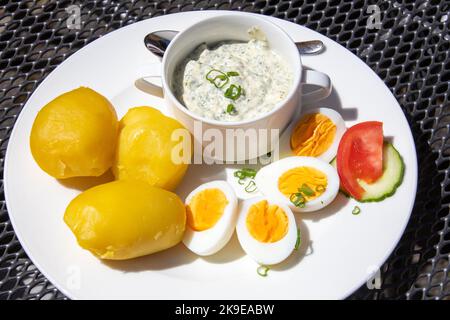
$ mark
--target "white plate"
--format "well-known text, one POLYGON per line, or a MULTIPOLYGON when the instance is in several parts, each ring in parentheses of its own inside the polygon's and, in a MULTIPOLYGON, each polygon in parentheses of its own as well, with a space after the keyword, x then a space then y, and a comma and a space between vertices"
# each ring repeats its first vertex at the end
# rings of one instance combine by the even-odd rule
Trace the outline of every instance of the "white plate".
MULTIPOLYGON (((406 166, 404 181, 394 196, 380 203, 359 204, 362 213, 355 217, 351 212, 356 203, 341 196, 331 205, 320 213, 297 215, 303 235, 303 242, 300 252, 292 255, 282 266, 272 269, 265 279, 256 274, 256 264, 245 255, 234 237, 224 250, 209 258, 200 258, 190 253, 182 244, 167 251, 126 262, 108 263, 102 262, 78 246, 73 235, 63 221, 63 214, 69 201, 80 192, 74 185, 64 185, 43 172, 33 160, 29 148, 29 136, 33 121, 40 108, 57 95, 82 85, 92 87, 110 99, 121 117, 131 106, 150 105, 164 109, 163 100, 145 94, 136 89, 133 84, 142 67, 158 60, 143 46, 143 38, 149 32, 162 29, 180 30, 197 21, 221 13, 209 11, 175 14, 149 19, 123 28, 98 39, 70 57, 48 76, 36 90, 23 109, 12 132, 7 151, 4 175, 7 206, 14 229, 26 252, 44 275, 59 289, 70 298, 204 299, 278 299, 345 298, 365 282, 390 254, 400 238, 408 221, 416 193, 417 177, 417 164, 414 143, 408 124, 397 102, 382 81, 360 60, 344 48, 318 33, 286 21, 269 18, 288 32, 295 41, 321 39, 328 49, 320 55, 302 57, 305 66, 327 73, 331 78, 334 88, 332 96, 317 105, 332 106, 342 114, 348 126, 360 121, 371 120, 383 121, 385 135, 392 137, 395 146, 403 156, 406 166)), ((181 196, 202 182, 222 177, 234 182, 231 166, 191 166, 179 190, 181 196)))

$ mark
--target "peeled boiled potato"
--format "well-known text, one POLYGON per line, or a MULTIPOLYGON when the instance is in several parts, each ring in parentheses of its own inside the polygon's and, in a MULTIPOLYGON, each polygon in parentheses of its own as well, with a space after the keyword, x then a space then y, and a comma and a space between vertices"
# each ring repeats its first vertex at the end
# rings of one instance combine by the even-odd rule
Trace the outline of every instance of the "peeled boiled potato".
POLYGON ((51 101, 40 110, 33 124, 30 137, 30 143, 32 155, 39 166, 50 175, 58 179, 62 179, 81 176, 100 176, 111 167, 113 162, 118 130, 118 121, 116 113, 111 103, 104 97, 90 88, 80 87, 80 88, 64 93, 51 101))
POLYGON ((116 179, 123 180, 139 180, 144 181, 153 186, 160 187, 167 190, 174 190, 184 176, 188 166, 188 161, 181 163, 173 161, 172 156, 172 152, 185 156, 189 153, 188 157, 190 160, 191 145, 190 136, 187 130, 179 122, 172 118, 166 116, 156 109, 149 107, 137 107, 129 110, 120 122, 120 129, 115 162, 113 166, 113 172, 116 179), (189 142, 182 139, 178 141, 172 139, 172 133, 178 129, 184 130, 189 138, 189 142), (182 148, 183 142, 186 142, 187 148, 182 148), (177 150, 182 150, 178 153, 177 150))
POLYGON ((136 181, 115 181, 88 189, 73 199, 67 208, 64 216, 64 220, 76 237, 80 246, 90 251, 101 259, 121 260, 133 258, 157 252, 172 247, 182 240, 185 228, 186 218, 184 203, 174 193, 158 188, 152 187, 145 183, 136 181))

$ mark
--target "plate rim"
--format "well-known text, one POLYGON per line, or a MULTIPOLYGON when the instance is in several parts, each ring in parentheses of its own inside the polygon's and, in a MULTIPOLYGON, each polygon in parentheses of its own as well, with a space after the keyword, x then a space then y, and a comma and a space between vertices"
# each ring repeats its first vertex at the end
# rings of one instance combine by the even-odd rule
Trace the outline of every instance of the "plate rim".
MULTIPOLYGON (((380 262, 379 268, 385 263, 397 246, 403 235, 410 219, 416 199, 418 182, 418 171, 417 152, 414 139, 410 125, 398 101, 382 79, 360 58, 352 52, 334 40, 316 31, 290 21, 279 18, 256 13, 238 11, 222 10, 208 10, 204 11, 192 11, 172 13, 146 19, 119 28, 99 37, 73 53, 46 76, 30 95, 16 119, 9 137, 4 160, 4 190, 5 202, 9 219, 11 222, 14 232, 27 256, 36 267, 53 286, 70 299, 84 299, 78 297, 67 290, 66 287, 54 279, 51 274, 46 271, 35 258, 28 246, 21 232, 16 227, 16 222, 14 216, 8 208, 8 190, 9 180, 14 178, 8 176, 8 164, 11 160, 10 146, 17 132, 17 124, 22 118, 25 110, 28 108, 29 102, 35 95, 39 94, 39 89, 50 77, 50 75, 58 71, 60 67, 95 44, 100 39, 112 37, 119 31, 132 28, 139 24, 144 24, 149 20, 163 20, 168 16, 173 16, 175 15, 184 16, 204 14, 202 19, 206 19, 210 16, 230 13, 246 15, 256 15, 271 20, 278 20, 284 23, 292 24, 300 28, 304 28, 313 33, 330 41, 335 45, 339 46, 349 54, 358 59, 360 64, 364 65, 368 74, 371 74, 381 84, 385 87, 399 108, 404 119, 408 125, 408 139, 410 140, 414 158, 412 161, 415 168, 409 168, 414 182, 413 191, 414 196, 409 204, 408 213, 401 227, 401 232, 397 233, 396 241, 392 243, 390 249, 386 250, 385 254, 380 262)), ((367 278, 363 279, 337 299, 345 299, 352 294, 372 277, 368 274, 367 278)))

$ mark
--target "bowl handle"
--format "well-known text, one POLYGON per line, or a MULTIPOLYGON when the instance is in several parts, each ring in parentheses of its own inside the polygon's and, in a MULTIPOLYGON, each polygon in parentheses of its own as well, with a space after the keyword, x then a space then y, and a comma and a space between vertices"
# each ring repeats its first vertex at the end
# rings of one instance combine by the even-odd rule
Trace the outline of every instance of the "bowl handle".
POLYGON ((319 88, 311 92, 302 95, 301 100, 303 104, 308 104, 316 101, 321 100, 329 96, 331 92, 332 88, 331 83, 329 76, 321 72, 313 70, 304 69, 302 76, 302 84, 314 85, 319 87, 319 88))

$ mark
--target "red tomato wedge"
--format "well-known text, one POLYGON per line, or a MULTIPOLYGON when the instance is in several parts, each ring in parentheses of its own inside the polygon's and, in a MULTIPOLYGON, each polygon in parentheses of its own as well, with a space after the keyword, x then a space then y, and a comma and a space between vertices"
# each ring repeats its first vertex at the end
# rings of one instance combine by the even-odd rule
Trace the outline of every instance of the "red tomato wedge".
POLYGON ((381 177, 383 170, 383 137, 382 122, 374 121, 368 121, 354 125, 345 132, 340 141, 337 154, 337 169, 342 187, 352 196, 359 201, 364 194, 365 190, 358 184, 358 178, 368 183, 372 183, 381 177))

